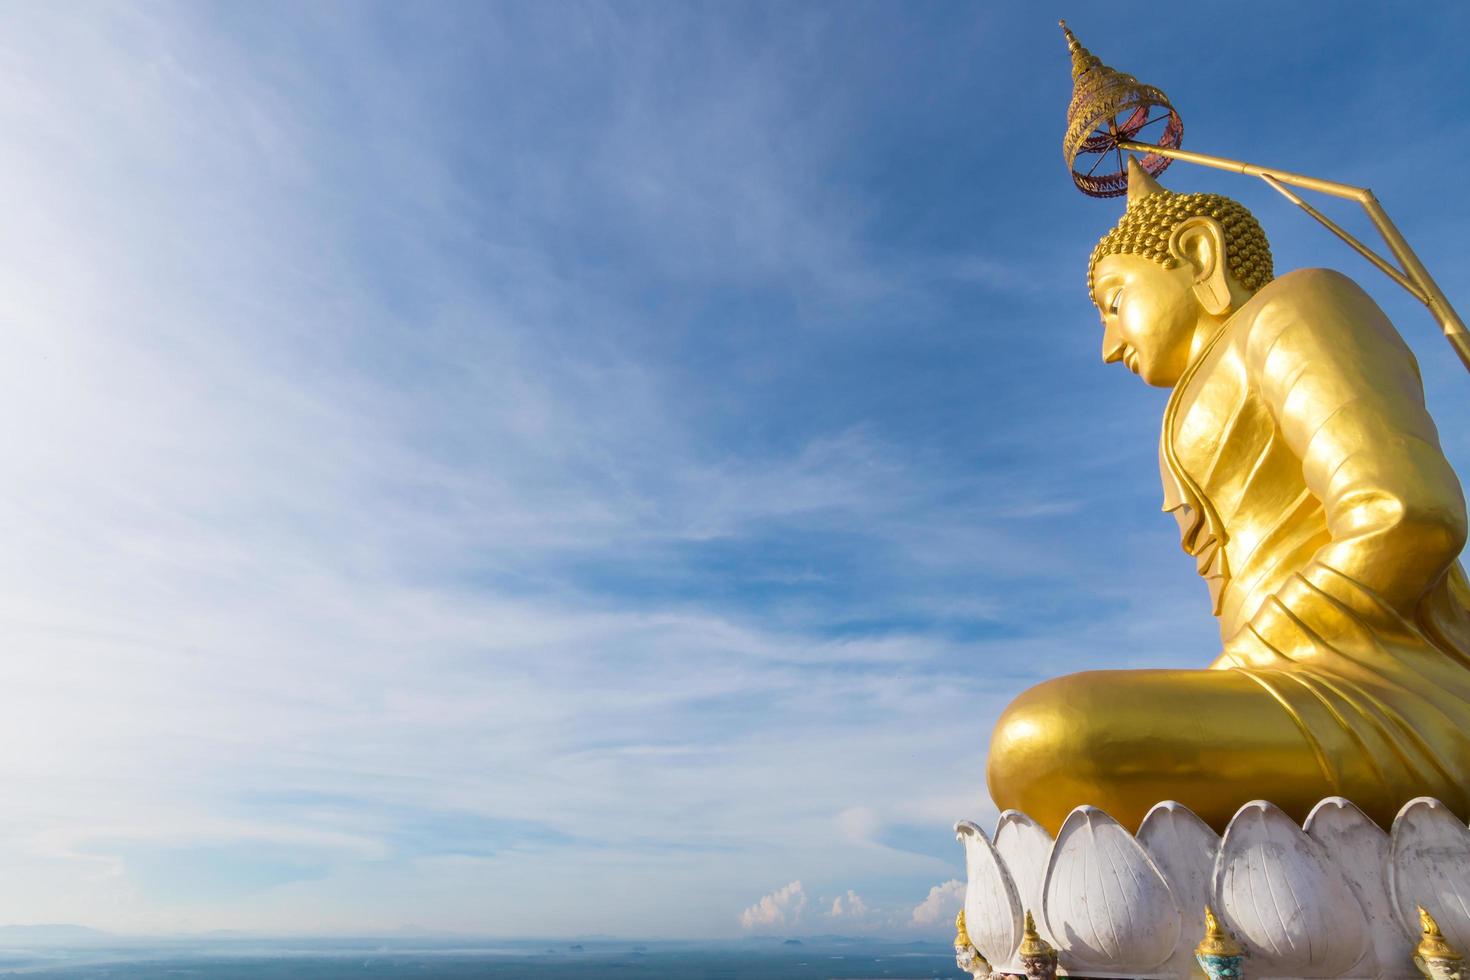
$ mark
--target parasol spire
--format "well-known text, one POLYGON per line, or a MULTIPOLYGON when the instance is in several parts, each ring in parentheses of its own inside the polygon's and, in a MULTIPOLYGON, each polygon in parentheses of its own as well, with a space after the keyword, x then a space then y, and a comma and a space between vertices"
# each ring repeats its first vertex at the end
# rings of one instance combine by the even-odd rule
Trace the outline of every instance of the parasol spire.
POLYGON ((1059 20, 1059 24, 1063 30, 1068 46, 1072 61, 1072 72, 1074 81, 1091 68, 1102 64, 1100 60, 1084 47, 1080 43, 1067 25, 1066 20, 1059 20))

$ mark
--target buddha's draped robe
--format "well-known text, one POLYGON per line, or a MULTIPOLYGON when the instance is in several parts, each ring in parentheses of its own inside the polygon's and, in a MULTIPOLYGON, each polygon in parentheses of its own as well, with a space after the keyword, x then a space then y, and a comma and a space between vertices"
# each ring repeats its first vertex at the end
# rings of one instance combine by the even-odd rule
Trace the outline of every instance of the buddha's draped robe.
POLYGON ((1326 783, 1385 823, 1399 804, 1417 795, 1435 795, 1464 816, 1470 806, 1470 588, 1457 561, 1466 533, 1465 501, 1425 407, 1417 362, 1381 310, 1350 279, 1326 270, 1301 270, 1268 284, 1226 324, 1177 385, 1165 413, 1160 452, 1166 509, 1179 521, 1184 549, 1195 557, 1220 622, 1224 652, 1212 666, 1245 674, 1295 721, 1315 753, 1326 783))

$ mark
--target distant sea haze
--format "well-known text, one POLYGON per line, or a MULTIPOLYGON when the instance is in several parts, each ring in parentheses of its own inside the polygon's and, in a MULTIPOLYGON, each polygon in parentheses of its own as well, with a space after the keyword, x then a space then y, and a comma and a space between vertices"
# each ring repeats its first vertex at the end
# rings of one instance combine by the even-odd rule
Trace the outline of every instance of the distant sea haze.
POLYGON ((0 927, 0 975, 24 975, 67 980, 156 980, 160 978, 195 978, 199 980, 339 980, 368 978, 566 980, 611 976, 631 980, 909 980, 958 977, 951 950, 933 942, 899 943, 837 937, 801 938, 780 937, 704 943, 595 939, 561 940, 470 940, 459 938, 270 938, 216 933, 206 937, 123 938, 75 925, 0 927))

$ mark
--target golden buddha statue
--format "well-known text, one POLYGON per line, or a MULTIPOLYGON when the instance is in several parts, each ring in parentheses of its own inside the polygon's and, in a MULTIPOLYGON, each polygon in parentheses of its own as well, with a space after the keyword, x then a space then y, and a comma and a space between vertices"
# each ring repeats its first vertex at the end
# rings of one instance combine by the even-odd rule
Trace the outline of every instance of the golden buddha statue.
POLYGON ((1094 251, 1088 273, 1091 295, 1103 318, 1102 360, 1122 363, 1150 385, 1174 389, 1163 417, 1160 456, 1165 504, 1207 585, 1224 647, 1208 670, 1092 670, 1047 681, 1021 694, 1001 716, 991 743, 987 780, 997 806, 1023 810, 1054 832, 1074 806, 1092 803, 1133 828, 1156 801, 1178 800, 1219 830, 1250 799, 1268 799, 1299 820, 1324 796, 1343 795, 1384 826, 1414 796, 1436 796, 1463 818, 1470 815, 1470 588, 1457 559, 1466 539, 1466 502, 1427 413, 1416 360, 1384 314, 1356 284, 1334 271, 1307 268, 1274 278, 1269 246, 1257 222, 1241 204, 1212 194, 1171 194, 1130 159, 1126 213, 1094 251))

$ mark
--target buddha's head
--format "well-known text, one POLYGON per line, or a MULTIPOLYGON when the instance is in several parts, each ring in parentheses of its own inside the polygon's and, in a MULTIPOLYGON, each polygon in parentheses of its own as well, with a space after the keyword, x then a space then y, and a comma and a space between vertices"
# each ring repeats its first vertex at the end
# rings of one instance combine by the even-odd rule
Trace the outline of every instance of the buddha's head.
POLYGON ((1101 313, 1104 329, 1102 353, 1105 362, 1121 361, 1150 385, 1172 387, 1220 324, 1272 278, 1272 259, 1266 237, 1252 215, 1236 201, 1213 194, 1176 194, 1163 189, 1130 158, 1129 206, 1117 224, 1096 246, 1089 267, 1089 290, 1101 313))

